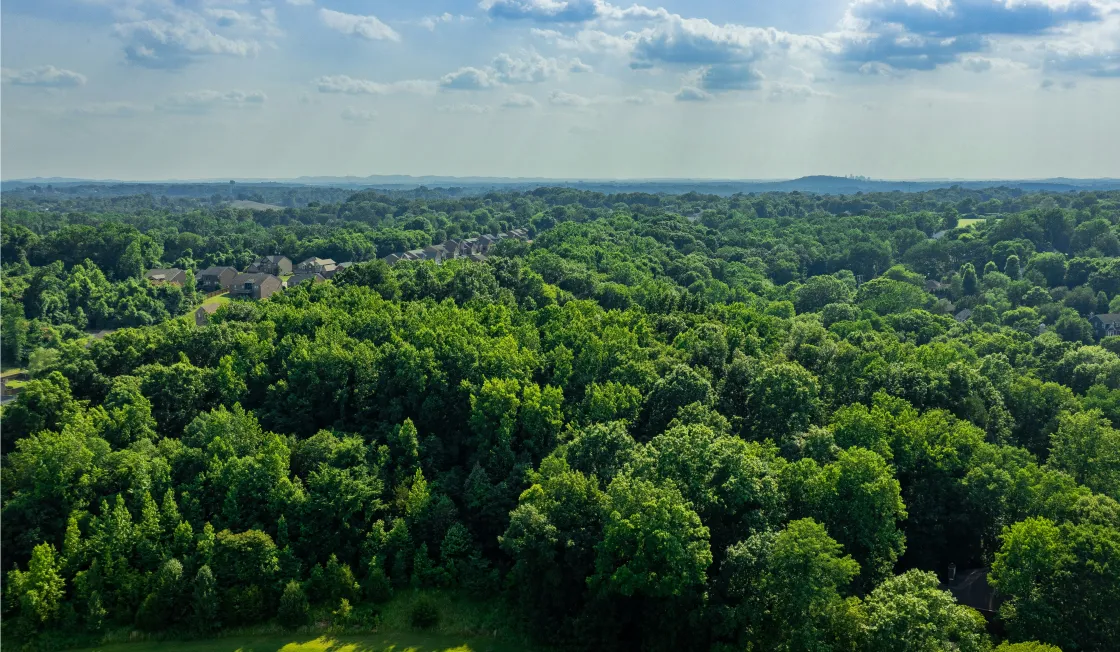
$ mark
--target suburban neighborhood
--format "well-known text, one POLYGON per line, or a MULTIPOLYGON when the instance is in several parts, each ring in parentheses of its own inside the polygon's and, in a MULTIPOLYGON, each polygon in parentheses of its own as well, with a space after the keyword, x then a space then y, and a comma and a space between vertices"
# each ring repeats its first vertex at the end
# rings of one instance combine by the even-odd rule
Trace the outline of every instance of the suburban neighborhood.
MULTIPOLYGON (((204 326, 223 304, 233 299, 257 301, 267 299, 278 291, 299 286, 305 283, 322 284, 356 263, 338 262, 332 259, 313 256, 298 263, 283 255, 260 256, 242 272, 231 266, 212 266, 197 273, 194 278, 197 290, 206 294, 206 301, 192 312, 197 326, 204 326)), ((519 228, 494 235, 488 234, 466 239, 452 239, 422 248, 388 255, 380 259, 390 265, 403 261, 432 261, 439 265, 446 260, 463 258, 478 262, 485 261, 492 247, 505 240, 530 241, 528 229, 519 228)), ((188 270, 176 268, 151 269, 144 276, 150 283, 184 286, 188 283, 188 270)))

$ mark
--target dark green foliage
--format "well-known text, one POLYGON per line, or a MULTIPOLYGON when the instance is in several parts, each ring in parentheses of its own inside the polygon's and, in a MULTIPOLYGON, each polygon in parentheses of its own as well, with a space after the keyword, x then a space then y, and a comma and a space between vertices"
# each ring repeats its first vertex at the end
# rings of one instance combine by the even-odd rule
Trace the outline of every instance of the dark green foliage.
POLYGON ((440 628, 440 591, 467 599, 498 599, 544 643, 573 649, 986 650, 992 645, 975 612, 953 603, 932 573, 985 567, 1006 600, 998 621, 1014 642, 1033 640, 1071 650, 1115 650, 1120 483, 1120 346, 1094 329, 1088 315, 1120 304, 1120 267, 1112 257, 1120 207, 1117 193, 1050 195, 995 189, 825 197, 808 194, 737 196, 602 194, 557 188, 466 196, 440 190, 356 193, 345 202, 257 213, 140 198, 3 200, 3 361, 26 364, 30 378, 3 410, 2 542, 5 562, 4 636, 47 649, 61 636, 96 636, 136 628, 171 637, 267 623, 299 628, 315 619, 346 627, 394 596, 417 596, 408 617, 415 628, 440 628), (180 316, 198 304, 193 290, 151 285, 138 277, 152 265, 246 265, 262 253, 357 262, 326 283, 228 304, 201 327, 180 316), (380 262, 390 253, 515 228, 529 228, 533 243, 502 242, 483 260, 380 262), (931 237, 959 213, 992 218, 931 237), (95 339, 82 330, 135 325, 95 339))

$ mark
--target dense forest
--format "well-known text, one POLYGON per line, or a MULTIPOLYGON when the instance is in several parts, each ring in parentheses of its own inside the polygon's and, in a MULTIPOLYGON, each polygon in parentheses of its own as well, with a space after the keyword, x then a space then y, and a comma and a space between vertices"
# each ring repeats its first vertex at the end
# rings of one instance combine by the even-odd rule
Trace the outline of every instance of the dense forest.
MULTIPOLYGON (((502 603, 541 644, 570 649, 1076 652, 1120 650, 1120 322, 1108 321, 1120 308, 1120 192, 1034 193, 1004 188, 833 196, 808 194, 704 195, 611 194, 544 188, 457 198, 436 191, 356 192, 344 200, 263 212, 142 197, 5 201, 2 217, 2 354, 5 367, 28 367, 30 379, 2 413, 3 636, 6 644, 44 650, 126 629, 197 637, 265 622, 297 627, 329 621, 376 625, 380 605, 418 588, 502 603), (202 299, 192 286, 149 285, 142 274, 152 267, 244 266, 271 254, 357 262, 328 282, 291 288, 262 301, 230 301, 202 327, 186 316, 202 299), (390 253, 518 227, 529 228, 531 242, 503 241, 483 260, 381 262, 390 253), (977 570, 996 595, 987 610, 953 596, 951 579, 977 570)), ((432 603, 416 602, 418 628, 440 618, 432 603)))

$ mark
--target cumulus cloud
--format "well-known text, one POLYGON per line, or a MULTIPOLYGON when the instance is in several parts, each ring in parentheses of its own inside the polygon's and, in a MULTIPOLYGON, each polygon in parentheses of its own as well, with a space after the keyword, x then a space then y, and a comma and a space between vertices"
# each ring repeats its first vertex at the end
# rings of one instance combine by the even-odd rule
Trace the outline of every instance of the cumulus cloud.
POLYGON ((203 90, 172 95, 156 107, 160 110, 172 113, 206 113, 221 108, 230 108, 235 109, 261 107, 268 98, 262 91, 248 91, 236 90, 223 92, 212 90, 203 90))
POLYGON ((465 67, 446 75, 439 80, 439 86, 449 90, 480 90, 507 85, 537 83, 558 77, 562 72, 584 67, 578 60, 572 62, 561 59, 544 57, 536 52, 529 51, 514 55, 503 53, 494 58, 485 68, 465 67))
POLYGON ((515 93, 507 97, 501 104, 502 108, 519 109, 528 109, 538 107, 539 103, 533 98, 527 95, 515 93))
POLYGON ((421 93, 429 93, 436 90, 436 82, 424 80, 407 80, 388 83, 382 83, 353 78, 346 75, 321 76, 313 82, 321 93, 329 93, 359 95, 385 95, 404 92, 421 93))
POLYGON ((314 0, 286 0, 287 4, 297 6, 310 6, 314 5, 314 0))
POLYGON ((200 17, 189 12, 179 12, 174 17, 176 22, 160 19, 153 19, 115 24, 114 33, 125 41, 125 56, 130 63, 151 68, 180 68, 201 57, 216 55, 243 57, 255 56, 260 51, 260 45, 254 41, 227 38, 211 31, 200 17))
POLYGON ((595 20, 647 20, 662 19, 671 15, 663 8, 651 8, 635 4, 629 7, 619 7, 602 0, 482 0, 479 5, 492 19, 527 20, 545 23, 583 23, 595 20))
POLYGON ((353 107, 346 107, 341 114, 341 118, 346 121, 353 122, 371 122, 375 120, 377 116, 376 111, 360 110, 353 107))
MULTIPOLYGON (((843 30, 835 36, 836 48, 832 53, 833 60, 842 67, 860 72, 879 71, 885 65, 896 71, 928 70, 965 60, 967 54, 989 52, 995 37, 1025 38, 1051 34, 1079 23, 1090 23, 1101 20, 1106 13, 1097 2, 1090 0, 856 0, 850 7, 842 24, 843 30)), ((984 65, 979 58, 971 58, 963 65, 972 71, 984 65)))
POLYGON ((271 7, 263 7, 258 14, 238 11, 226 8, 215 8, 209 7, 204 10, 206 15, 215 21, 217 26, 223 28, 233 28, 251 32, 259 32, 267 36, 282 36, 283 32, 279 29, 278 20, 275 8, 271 7))
POLYGON ((652 28, 639 32, 633 44, 631 68, 643 68, 658 64, 705 65, 755 62, 772 55, 795 49, 819 50, 826 46, 823 38, 797 35, 770 28, 761 28, 730 24, 717 25, 706 19, 687 19, 674 15, 652 28))
POLYGON ((83 75, 70 70, 58 68, 52 65, 47 65, 20 70, 5 68, 0 69, 0 80, 6 84, 50 88, 70 88, 84 85, 88 79, 83 75))
POLYGON ((677 101, 686 102, 705 102, 711 100, 712 96, 707 92, 698 88, 690 86, 684 86, 676 93, 674 97, 677 101))
POLYGON ((981 73, 991 70, 993 66, 991 59, 980 57, 966 57, 961 60, 962 67, 972 72, 981 73))
POLYGON ((583 29, 570 36, 556 30, 535 28, 531 28, 530 34, 547 42, 559 48, 567 50, 600 54, 626 55, 632 51, 637 35, 636 31, 620 35, 611 34, 602 30, 588 29, 583 29))
POLYGON ((383 40, 400 41, 400 35, 394 30, 375 16, 348 14, 320 7, 319 14, 320 18, 325 26, 341 33, 358 37, 369 40, 383 40))
POLYGON ((488 71, 472 67, 465 67, 445 75, 439 80, 439 86, 444 89, 451 90, 481 90, 496 87, 501 83, 488 71))
POLYGON ((706 91, 711 92, 753 90, 758 90, 765 76, 749 64, 720 64, 707 67, 700 75, 700 87, 706 91))
POLYGON ((522 83, 535 83, 545 81, 558 75, 561 69, 561 62, 556 59, 544 57, 535 52, 528 52, 516 57, 505 53, 500 54, 492 60, 490 67, 495 78, 501 82, 513 84, 522 83))
POLYGON ((935 37, 952 37, 966 35, 1036 35, 1068 22, 1093 21, 1099 19, 1101 10, 1086 0, 980 0, 859 0, 851 6, 850 12, 852 17, 874 24, 881 23, 900 25, 910 32, 935 37))
POLYGON ((467 22, 473 20, 471 16, 461 15, 456 16, 450 13, 446 12, 438 15, 425 16, 418 20, 417 24, 433 32, 439 24, 450 23, 457 20, 459 22, 467 22))
POLYGON ((588 73, 593 72, 593 67, 582 62, 579 58, 575 58, 570 62, 568 70, 569 72, 578 74, 583 73, 588 73))

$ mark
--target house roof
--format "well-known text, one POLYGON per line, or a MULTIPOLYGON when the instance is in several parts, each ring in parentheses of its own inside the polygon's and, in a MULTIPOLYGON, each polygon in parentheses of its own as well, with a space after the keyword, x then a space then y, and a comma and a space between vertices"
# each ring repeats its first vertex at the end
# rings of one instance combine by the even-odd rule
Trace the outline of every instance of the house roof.
POLYGON ((314 273, 302 272, 295 274, 288 279, 288 287, 294 287, 299 285, 302 283, 310 280, 313 281, 323 282, 324 278, 320 273, 314 273))
POLYGON ((228 270, 237 273, 235 268, 228 266, 213 266, 199 273, 198 277, 205 276, 219 276, 228 270))
POLYGON ((270 256, 267 256, 262 259, 274 263, 278 263, 282 260, 287 260, 288 258, 282 255, 274 255, 270 256))
POLYGON ((152 280, 166 280, 170 278, 173 278, 183 273, 183 270, 178 268, 168 268, 166 269, 152 269, 145 274, 145 278, 152 280))
POLYGON ((253 273, 246 272, 238 274, 233 281, 235 285, 242 285, 246 283, 251 283, 258 285, 269 279, 274 279, 279 283, 279 279, 273 275, 261 272, 253 273))
POLYGON ((955 320, 963 322, 970 318, 972 314, 971 310, 966 308, 962 310, 955 315, 955 320))
POLYGON ((341 269, 345 269, 350 267, 354 265, 355 263, 351 261, 347 262, 337 263, 337 268, 341 270, 341 269))
POLYGON ((335 261, 332 259, 327 258, 327 259, 315 257, 311 257, 301 262, 300 265, 316 265, 320 266, 329 265, 334 265, 335 261))
POLYGON ((1120 325, 1120 313, 1109 313, 1105 314, 1098 314, 1093 317, 1098 320, 1105 325, 1120 325))
POLYGON ((195 312, 204 312, 208 314, 214 314, 222 305, 218 303, 205 303, 198 308, 195 312))

